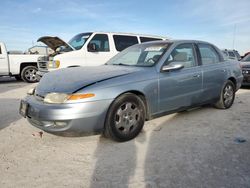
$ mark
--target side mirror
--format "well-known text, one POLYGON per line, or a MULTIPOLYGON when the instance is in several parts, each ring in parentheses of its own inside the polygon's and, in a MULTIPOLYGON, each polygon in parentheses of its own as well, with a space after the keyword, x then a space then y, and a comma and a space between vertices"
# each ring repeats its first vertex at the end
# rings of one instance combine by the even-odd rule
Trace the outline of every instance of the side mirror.
POLYGON ((91 52, 97 52, 97 50, 98 52, 97 47, 95 43, 91 43, 89 44, 88 45, 88 51, 91 52))
POLYGON ((166 72, 167 71, 179 70, 185 67, 184 66, 183 64, 175 64, 173 65, 166 65, 162 67, 162 71, 166 72))

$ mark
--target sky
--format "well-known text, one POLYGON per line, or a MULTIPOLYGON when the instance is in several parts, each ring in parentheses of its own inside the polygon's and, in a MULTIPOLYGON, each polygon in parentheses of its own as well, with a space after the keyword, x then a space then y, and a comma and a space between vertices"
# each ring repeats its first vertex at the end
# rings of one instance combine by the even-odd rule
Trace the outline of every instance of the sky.
POLYGON ((5 43, 9 50, 26 50, 34 44, 36 45, 37 38, 44 36, 58 36, 64 40, 67 41, 75 35, 82 32, 95 31, 125 32, 147 34, 158 35, 172 38, 173 39, 191 39, 207 41, 217 45, 219 48, 236 49, 242 54, 250 50, 250 0, 244 0, 156 0, 152 1, 140 0, 128 0, 124 1, 114 0, 48 0, 1 0, 0 27, 0 41, 5 43))

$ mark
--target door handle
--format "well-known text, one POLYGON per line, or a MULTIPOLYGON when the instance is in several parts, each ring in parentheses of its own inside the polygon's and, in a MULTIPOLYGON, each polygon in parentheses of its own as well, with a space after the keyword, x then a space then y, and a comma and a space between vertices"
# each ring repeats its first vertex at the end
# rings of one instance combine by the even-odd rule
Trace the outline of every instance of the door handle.
POLYGON ((227 71, 224 69, 220 71, 224 72, 223 73, 227 71))
POLYGON ((0 59, 6 59, 4 57, 0 57, 0 59))

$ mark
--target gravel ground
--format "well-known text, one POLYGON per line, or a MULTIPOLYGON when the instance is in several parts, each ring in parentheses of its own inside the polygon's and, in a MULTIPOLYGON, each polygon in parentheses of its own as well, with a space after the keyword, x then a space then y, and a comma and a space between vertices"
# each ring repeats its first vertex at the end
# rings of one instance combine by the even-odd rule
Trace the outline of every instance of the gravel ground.
POLYGON ((250 88, 239 89, 233 107, 227 110, 220 110, 209 107, 205 107, 189 111, 169 115, 147 122, 142 133, 134 140, 124 143, 116 143, 99 135, 80 137, 62 137, 45 133, 40 137, 39 130, 28 124, 26 120, 18 115, 19 100, 25 96, 28 89, 37 85, 18 82, 14 79, 0 78, 0 187, 94 187, 136 187, 238 187, 250 187, 250 88))

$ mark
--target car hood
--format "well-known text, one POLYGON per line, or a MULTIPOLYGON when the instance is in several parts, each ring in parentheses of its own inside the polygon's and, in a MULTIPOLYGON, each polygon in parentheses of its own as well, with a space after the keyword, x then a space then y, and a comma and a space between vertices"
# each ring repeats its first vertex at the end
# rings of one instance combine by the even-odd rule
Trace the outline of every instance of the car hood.
POLYGON ((242 69, 243 68, 250 68, 250 62, 241 62, 242 69))
POLYGON ((94 84, 100 82, 110 79, 122 76, 136 72, 141 70, 137 67, 114 66, 108 65, 102 65, 104 66, 92 67, 75 67, 62 69, 50 72, 44 75, 40 81, 36 89, 36 94, 43 97, 48 93, 54 92, 63 93, 73 93, 80 89, 94 84))
POLYGON ((44 36, 40 38, 36 41, 38 42, 42 42, 55 51, 56 51, 57 48, 61 46, 64 46, 71 49, 72 50, 76 50, 73 47, 58 37, 54 36, 55 37, 51 36, 44 36))

